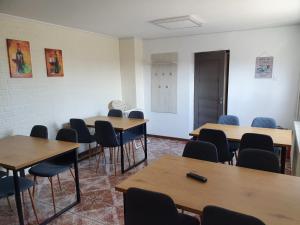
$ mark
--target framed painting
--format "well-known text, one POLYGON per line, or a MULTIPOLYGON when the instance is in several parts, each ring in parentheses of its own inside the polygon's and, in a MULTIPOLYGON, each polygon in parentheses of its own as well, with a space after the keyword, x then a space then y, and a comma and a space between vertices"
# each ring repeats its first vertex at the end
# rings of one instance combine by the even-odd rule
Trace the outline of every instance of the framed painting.
POLYGON ((46 47, 45 51, 45 55, 47 72, 47 76, 50 77, 63 77, 64 75, 63 67, 62 50, 54 49, 47 49, 46 47))
POLYGON ((257 57, 256 59, 255 74, 255 78, 272 78, 273 64, 273 57, 257 57))
POLYGON ((10 72, 10 77, 13 78, 31 78, 32 76, 32 66, 31 62, 30 45, 28 41, 15 40, 11 39, 7 39, 7 48, 9 64, 10 72))

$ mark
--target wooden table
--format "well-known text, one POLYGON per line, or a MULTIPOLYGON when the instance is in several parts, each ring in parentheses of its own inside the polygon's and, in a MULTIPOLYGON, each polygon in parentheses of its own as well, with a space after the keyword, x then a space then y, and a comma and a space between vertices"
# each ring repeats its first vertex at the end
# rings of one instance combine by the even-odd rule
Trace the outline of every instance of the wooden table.
POLYGON ((54 219, 80 202, 79 176, 78 175, 77 149, 80 144, 71 142, 57 141, 44 139, 18 135, 14 136, 11 136, 0 140, 0 166, 13 171, 14 182, 15 190, 15 197, 19 220, 20 225, 23 225, 24 223, 23 213, 21 199, 20 195, 19 178, 18 172, 20 171, 21 176, 25 174, 21 172, 25 169, 43 161, 48 160, 60 155, 70 152, 74 152, 74 167, 75 171, 76 191, 77 200, 73 203, 54 215, 47 219, 40 224, 46 224, 54 219))
POLYGON ((268 225, 300 225, 300 196, 299 192, 300 188, 300 178, 292 176, 238 167, 219 163, 215 163, 187 158, 176 156, 166 155, 161 158, 130 177, 116 186, 116 190, 123 192, 125 196, 127 191, 130 187, 134 187, 152 191, 160 192, 168 195, 173 199, 177 207, 194 213, 201 214, 204 207, 208 205, 214 205, 254 216, 262 220, 268 225), (203 176, 207 177, 208 181, 204 184, 186 177, 186 173, 193 171, 203 176))
POLYGON ((137 166, 147 160, 147 124, 148 120, 142 119, 136 119, 124 117, 119 117, 99 116, 89 118, 85 119, 85 122, 88 127, 95 127, 95 121, 109 121, 112 125, 115 130, 119 132, 120 136, 121 160, 121 172, 124 173, 137 166), (131 128, 137 127, 139 126, 143 126, 144 136, 144 155, 145 155, 144 159, 125 169, 124 166, 124 149, 123 145, 124 141, 123 137, 123 133, 131 128))
POLYGON ((251 127, 246 127, 220 124, 206 123, 206 124, 195 130, 190 133, 190 136, 197 138, 199 135, 200 130, 204 128, 211 129, 221 130, 225 133, 228 140, 233 141, 240 141, 244 133, 253 133, 269 135, 273 140, 274 146, 281 147, 281 172, 284 173, 285 171, 286 152, 287 148, 291 148, 292 144, 292 132, 291 130, 279 129, 263 128, 251 127))

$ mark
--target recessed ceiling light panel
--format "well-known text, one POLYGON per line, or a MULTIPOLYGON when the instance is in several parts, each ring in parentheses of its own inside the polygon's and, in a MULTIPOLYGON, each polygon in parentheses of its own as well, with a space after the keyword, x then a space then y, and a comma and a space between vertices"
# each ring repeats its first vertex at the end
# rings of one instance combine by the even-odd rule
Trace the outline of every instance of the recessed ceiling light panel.
POLYGON ((203 22, 194 16, 190 15, 186 16, 184 16, 168 18, 154 20, 149 22, 151 22, 151 23, 169 30, 182 29, 190 28, 201 27, 203 23, 203 22))

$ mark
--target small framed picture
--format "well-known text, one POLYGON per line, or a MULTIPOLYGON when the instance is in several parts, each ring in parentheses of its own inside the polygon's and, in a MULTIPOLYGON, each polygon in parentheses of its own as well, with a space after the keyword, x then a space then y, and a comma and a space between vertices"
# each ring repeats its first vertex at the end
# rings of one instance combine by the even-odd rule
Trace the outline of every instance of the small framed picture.
POLYGON ((64 76, 63 63, 62 54, 62 50, 54 49, 47 49, 46 47, 45 51, 45 55, 47 72, 47 76, 50 77, 62 77, 64 76))
POLYGON ((256 60, 255 74, 255 78, 272 78, 273 62, 273 57, 257 57, 256 60))
POLYGON ((11 39, 7 39, 7 48, 9 64, 10 72, 10 77, 13 78, 32 78, 32 66, 31 62, 30 45, 28 41, 15 40, 11 39))

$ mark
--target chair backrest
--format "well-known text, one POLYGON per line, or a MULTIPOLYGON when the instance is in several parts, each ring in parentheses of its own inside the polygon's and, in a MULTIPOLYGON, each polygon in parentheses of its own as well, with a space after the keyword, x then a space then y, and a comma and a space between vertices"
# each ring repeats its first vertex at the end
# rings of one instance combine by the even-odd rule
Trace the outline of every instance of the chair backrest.
POLYGON ((199 139, 200 141, 204 141, 209 142, 215 145, 217 149, 219 162, 225 162, 231 160, 230 155, 228 143, 226 136, 224 132, 220 130, 208 129, 202 129, 200 130, 199 139))
POLYGON ((123 117, 123 114, 121 110, 115 109, 110 109, 108 113, 108 116, 113 117, 123 117))
POLYGON ((128 118, 145 119, 144 118, 144 113, 141 111, 131 111, 128 116, 128 118))
POLYGON ((119 146, 119 142, 118 141, 117 136, 114 129, 112 125, 109 121, 96 121, 95 124, 95 137, 98 143, 103 147, 115 147, 119 146))
POLYGON ((78 142, 78 138, 77 131, 75 129, 67 128, 63 128, 59 130, 56 136, 56 140, 71 142, 73 142, 77 143, 78 142))
POLYGON ((217 150, 215 145, 211 143, 203 141, 189 141, 186 145, 184 149, 183 154, 182 156, 185 157, 196 159, 209 161, 214 162, 218 162, 218 155, 217 150))
POLYGON ((240 125, 239 120, 240 119, 236 116, 232 115, 221 115, 218 120, 218 123, 221 124, 231 125, 235 125, 239 126, 240 125))
POLYGON ((89 130, 86 125, 86 123, 81 119, 74 118, 70 119, 70 124, 71 128, 76 130, 77 132, 78 138, 78 142, 81 143, 88 143, 92 142, 91 137, 89 130))
POLYGON ((280 172, 279 160, 277 155, 275 153, 263 150, 257 149, 252 149, 248 148, 250 149, 244 149, 241 153, 240 151, 237 163, 237 166, 266 171, 278 173, 280 172))
POLYGON ((261 150, 272 151, 273 153, 273 141, 271 137, 267 135, 252 133, 246 133, 242 136, 240 144, 240 149, 239 147, 240 152, 244 149, 248 148, 263 149, 261 150))
POLYGON ((40 125, 35 125, 34 127, 33 125, 30 135, 32 137, 36 137, 41 138, 48 139, 48 131, 46 126, 40 125))
POLYGON ((126 192, 125 203, 125 212, 126 210, 125 219, 125 224, 128 225, 178 225, 179 216, 175 205, 173 201, 169 196, 159 193, 144 190, 135 188, 131 188, 126 192))
POLYGON ((276 122, 273 118, 263 117, 256 117, 252 122, 251 126, 253 127, 270 128, 275 128, 277 127, 276 122))
MULTIPOLYGON (((56 140, 63 141, 78 143, 78 137, 77 132, 75 129, 67 128, 63 128, 59 130, 56 136, 56 140)), ((49 161, 57 164, 70 165, 74 162, 74 154, 73 152, 69 152, 55 158, 51 160, 49 161)))
POLYGON ((265 225, 265 223, 260 220, 259 219, 252 216, 247 215, 229 210, 215 206, 207 206, 203 209, 202 220, 201 225, 265 225))

